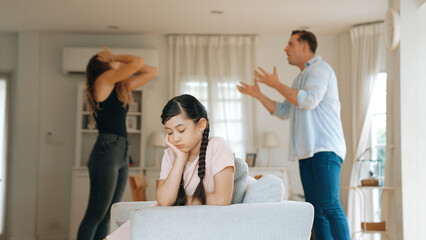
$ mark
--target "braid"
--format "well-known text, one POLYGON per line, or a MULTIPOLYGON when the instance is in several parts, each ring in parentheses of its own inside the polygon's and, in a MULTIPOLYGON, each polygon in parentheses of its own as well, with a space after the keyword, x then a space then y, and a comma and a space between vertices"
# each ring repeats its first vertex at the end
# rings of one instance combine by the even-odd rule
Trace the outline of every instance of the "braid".
POLYGON ((203 181, 205 174, 205 167, 206 163, 205 160, 207 147, 208 143, 209 133, 210 130, 208 125, 204 131, 203 136, 203 138, 201 144, 199 156, 198 171, 198 175, 200 179, 200 181, 194 193, 193 198, 198 198, 202 204, 203 205, 207 204, 206 203, 206 196, 203 181))
POLYGON ((177 198, 175 203, 174 206, 184 206, 186 203, 187 198, 186 197, 186 193, 184 189, 184 187, 183 174, 182 176, 178 192, 177 198))

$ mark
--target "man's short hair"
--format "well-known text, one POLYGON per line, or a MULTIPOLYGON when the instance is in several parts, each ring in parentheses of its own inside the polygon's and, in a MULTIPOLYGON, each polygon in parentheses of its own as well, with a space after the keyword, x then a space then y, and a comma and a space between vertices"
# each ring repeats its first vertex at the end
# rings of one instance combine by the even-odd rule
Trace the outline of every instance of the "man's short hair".
POLYGON ((298 41, 300 42, 304 41, 307 42, 312 53, 316 54, 315 53, 317 46, 317 41, 315 35, 311 32, 303 30, 293 30, 291 35, 294 36, 292 35, 298 34, 299 36, 298 41))

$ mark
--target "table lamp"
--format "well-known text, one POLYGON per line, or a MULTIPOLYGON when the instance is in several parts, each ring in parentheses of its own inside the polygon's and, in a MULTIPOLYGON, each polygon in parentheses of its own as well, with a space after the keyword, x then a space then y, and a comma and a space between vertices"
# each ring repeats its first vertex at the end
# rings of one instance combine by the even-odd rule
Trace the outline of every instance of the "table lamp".
POLYGON ((161 148, 165 147, 165 136, 162 132, 159 131, 151 133, 149 140, 149 146, 154 147, 155 151, 155 167, 160 167, 158 152, 158 149, 161 148))
POLYGON ((265 132, 263 135, 263 147, 268 148, 268 167, 271 167, 272 164, 271 163, 270 152, 271 148, 274 148, 279 146, 277 134, 273 132, 265 132))

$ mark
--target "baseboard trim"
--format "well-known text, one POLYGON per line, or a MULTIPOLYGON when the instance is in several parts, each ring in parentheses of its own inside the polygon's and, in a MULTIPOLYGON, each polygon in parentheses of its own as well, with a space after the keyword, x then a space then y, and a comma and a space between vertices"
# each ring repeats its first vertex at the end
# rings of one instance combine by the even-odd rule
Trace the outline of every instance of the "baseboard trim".
POLYGON ((68 240, 68 236, 59 236, 55 235, 57 236, 40 236, 36 239, 39 240, 68 240))
POLYGON ((13 236, 8 239, 9 240, 68 240, 68 237, 66 236, 38 236, 37 238, 35 237, 13 237, 13 236))
POLYGON ((36 238, 32 236, 30 237, 13 237, 13 236, 8 239, 10 240, 37 240, 36 238))

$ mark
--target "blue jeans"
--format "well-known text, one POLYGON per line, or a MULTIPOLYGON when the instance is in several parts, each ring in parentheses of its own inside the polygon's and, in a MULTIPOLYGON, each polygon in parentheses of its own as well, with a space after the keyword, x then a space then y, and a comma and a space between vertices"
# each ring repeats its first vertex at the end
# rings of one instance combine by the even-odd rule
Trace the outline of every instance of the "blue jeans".
POLYGON ((110 218, 110 209, 113 204, 120 201, 125 189, 128 177, 129 151, 129 144, 127 138, 122 137, 114 134, 100 133, 90 155, 88 164, 90 180, 90 192, 88 204, 85 215, 79 227, 77 238, 79 240, 101 240, 107 237, 110 218))
POLYGON ((306 201, 312 204, 315 210, 313 227, 314 227, 315 240, 343 240, 350 239, 349 233, 349 229, 346 217, 340 203, 339 193, 340 171, 343 160, 333 152, 317 152, 313 157, 305 159, 299 160, 299 168, 306 201))

